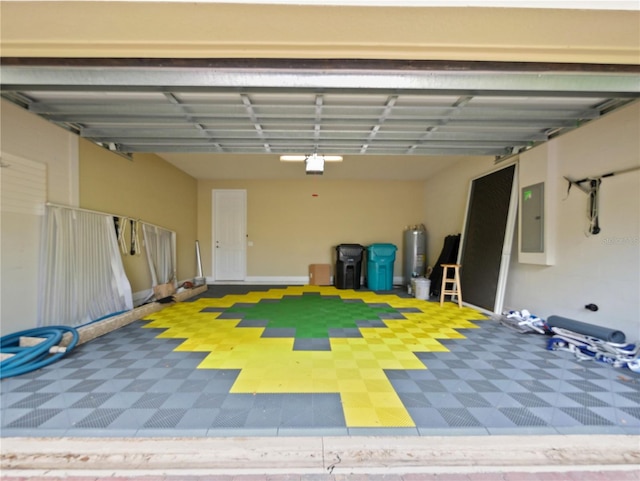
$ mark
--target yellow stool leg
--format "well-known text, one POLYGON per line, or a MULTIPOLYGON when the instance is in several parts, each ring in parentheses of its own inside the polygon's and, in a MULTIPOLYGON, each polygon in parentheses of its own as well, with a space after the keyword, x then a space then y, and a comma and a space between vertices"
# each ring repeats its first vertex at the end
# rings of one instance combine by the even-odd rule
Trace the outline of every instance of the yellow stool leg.
POLYGON ((462 308, 462 296, 460 278, 459 271, 459 267, 457 266, 454 268, 455 272, 455 277, 456 287, 457 295, 456 293, 459 308, 462 308))
POLYGON ((442 282, 441 288, 440 303, 441 308, 444 304, 444 300, 446 288, 447 278, 448 267, 443 265, 442 282))

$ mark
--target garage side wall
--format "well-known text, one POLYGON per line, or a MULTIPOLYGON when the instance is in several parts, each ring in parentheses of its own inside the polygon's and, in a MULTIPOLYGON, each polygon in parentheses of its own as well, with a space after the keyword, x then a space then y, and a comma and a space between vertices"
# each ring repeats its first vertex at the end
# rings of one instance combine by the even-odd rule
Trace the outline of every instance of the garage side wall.
MULTIPOLYGON (((505 298, 505 309, 526 309, 544 318, 555 314, 586 322, 623 330, 631 342, 640 339, 640 243, 640 170, 603 179, 600 191, 600 235, 588 235, 587 207, 589 197, 574 186, 567 196, 567 185, 562 176, 580 179, 640 165, 640 105, 636 103, 541 146, 553 156, 556 189, 552 209, 555 226, 550 226, 555 232, 555 264, 548 266, 519 263, 517 254, 518 238, 514 240, 505 298), (597 304, 600 309, 595 313, 583 307, 591 303, 597 304)), ((493 163, 488 159, 486 163, 461 161, 430 179, 425 184, 425 217, 431 244, 441 242, 445 235, 460 232, 463 224, 470 179, 494 169, 493 163)), ((429 250, 430 264, 436 261, 440 250, 429 250)))
MULTIPOLYGON (((195 249, 197 209, 196 198, 197 183, 195 179, 153 154, 136 154, 132 161, 103 149, 88 141, 80 140, 80 206, 84 208, 126 216, 148 222, 176 232, 178 280, 192 280, 196 273, 195 249)), ((135 296, 151 288, 151 281, 145 254, 137 256, 123 255, 124 266, 135 296)), ((142 244, 142 232, 140 232, 140 241, 142 244)))
MULTIPOLYGON (((45 192, 39 192, 35 195, 48 201, 68 205, 78 205, 78 148, 76 136, 4 100, 0 100, 0 150, 3 166, 0 172, 0 177, 6 175, 3 183, 11 176, 10 169, 18 168, 19 161, 44 166, 46 179, 42 188, 45 192)), ((36 327, 38 299, 38 277, 40 250, 40 234, 42 215, 8 209, 6 205, 2 210, 0 221, 1 227, 1 247, 0 270, 1 275, 0 330, 1 335, 36 327)), ((3 188, 2 203, 7 200, 3 188)))
POLYGON ((551 161, 555 161, 557 173, 555 199, 556 261, 551 267, 519 263, 513 255, 504 308, 517 309, 526 308, 542 317, 558 315, 586 322, 623 330, 631 343, 640 339, 640 190, 640 170, 602 179, 600 188, 599 219, 601 231, 597 236, 588 234, 588 196, 574 186, 569 193, 563 175, 578 180, 640 165, 640 104, 630 106, 550 142, 548 150, 551 161), (585 304, 598 304, 599 310, 595 312, 585 309, 585 304))

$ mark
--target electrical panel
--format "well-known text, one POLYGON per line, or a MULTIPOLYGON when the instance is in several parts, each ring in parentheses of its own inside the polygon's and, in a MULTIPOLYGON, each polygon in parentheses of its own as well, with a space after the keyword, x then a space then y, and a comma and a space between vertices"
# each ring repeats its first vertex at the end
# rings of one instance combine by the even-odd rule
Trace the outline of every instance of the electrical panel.
POLYGON ((521 231, 520 236, 521 252, 532 253, 544 253, 544 181, 536 184, 527 186, 521 189, 521 231))

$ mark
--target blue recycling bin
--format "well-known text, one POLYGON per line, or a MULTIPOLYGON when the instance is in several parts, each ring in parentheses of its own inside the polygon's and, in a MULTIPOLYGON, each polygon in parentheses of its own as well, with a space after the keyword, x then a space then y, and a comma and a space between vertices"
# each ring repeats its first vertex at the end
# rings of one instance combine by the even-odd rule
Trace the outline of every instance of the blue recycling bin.
POLYGON ((393 281, 394 265, 397 248, 394 244, 373 244, 367 247, 367 287, 371 290, 375 291, 382 290, 391 290, 393 287, 393 281))

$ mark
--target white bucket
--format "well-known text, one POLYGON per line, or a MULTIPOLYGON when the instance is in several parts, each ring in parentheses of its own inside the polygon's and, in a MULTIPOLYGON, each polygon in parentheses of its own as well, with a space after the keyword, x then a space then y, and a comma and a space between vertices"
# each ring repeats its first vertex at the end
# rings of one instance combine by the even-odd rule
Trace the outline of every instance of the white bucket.
POLYGON ((416 289, 415 278, 411 278, 411 280, 409 284, 408 285, 408 294, 412 296, 415 296, 416 289))
POLYGON ((424 300, 428 300, 430 296, 429 295, 431 280, 424 278, 416 278, 415 281, 415 295, 416 299, 424 300))

